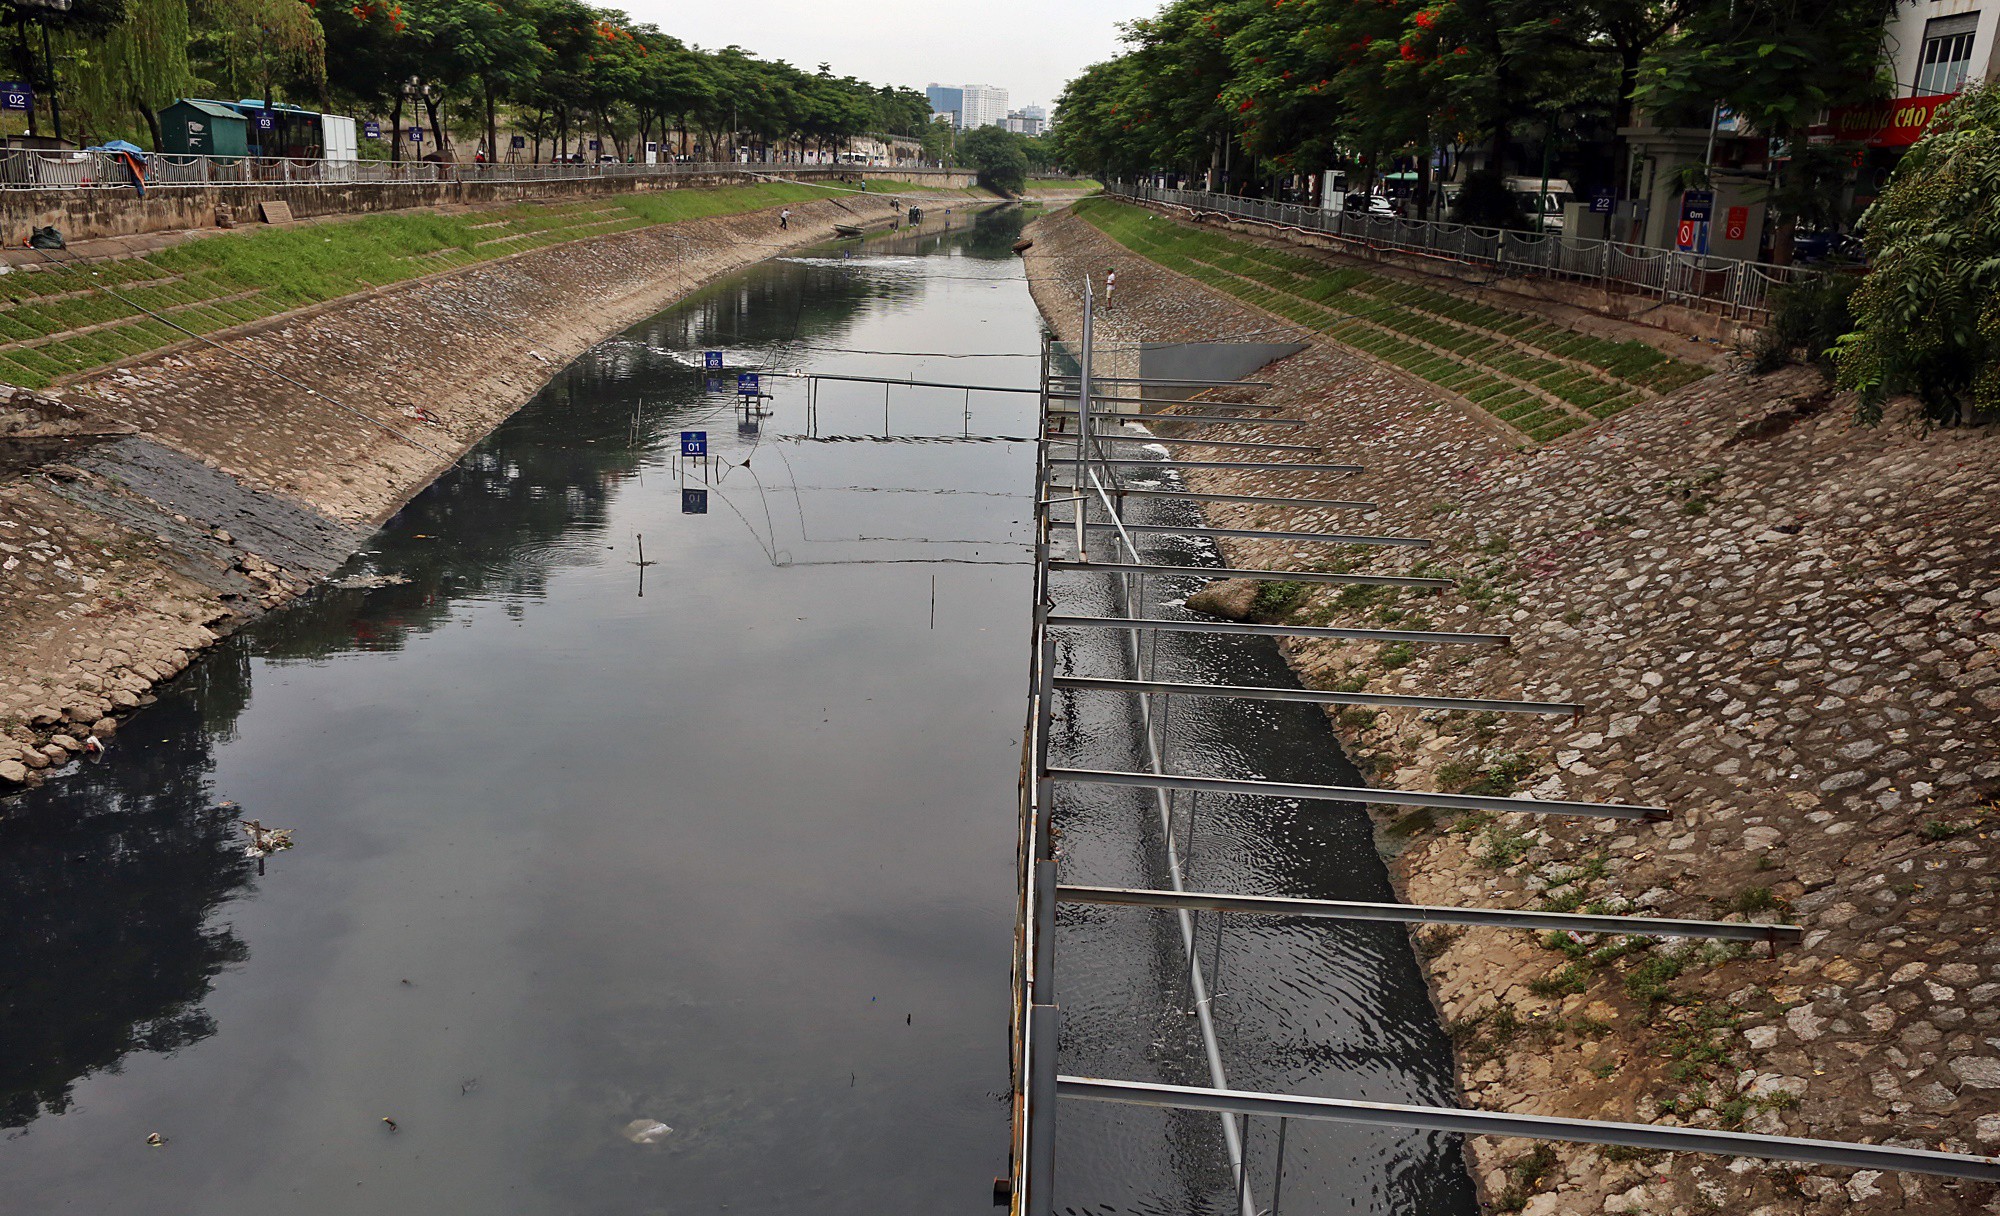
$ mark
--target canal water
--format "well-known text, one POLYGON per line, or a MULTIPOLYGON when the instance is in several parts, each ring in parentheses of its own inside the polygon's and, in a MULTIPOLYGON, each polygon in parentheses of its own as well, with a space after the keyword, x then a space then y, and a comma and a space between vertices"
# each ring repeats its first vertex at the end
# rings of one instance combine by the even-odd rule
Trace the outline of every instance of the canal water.
MULTIPOLYGON (((1015 258, 1020 211, 957 216, 954 232, 828 247, 733 277, 589 352, 379 532, 325 591, 226 640, 130 722, 106 759, 0 804, 0 1211, 132 1216, 961 1212, 990 1211, 990 1178, 1005 1172, 1015 793, 1026 680, 1034 397, 824 384, 811 415, 796 369, 1032 386, 1041 328, 1015 258), (295 832, 296 847, 259 863, 243 855, 239 817, 295 832), (734 382, 737 368, 761 368, 767 398, 745 411, 734 382), (680 456, 685 431, 706 432, 707 460, 680 456), (705 350, 724 352, 722 377, 700 368, 705 350)), ((1401 937, 1249 932, 1223 958, 1244 993, 1268 969, 1282 996, 1238 997, 1230 1054, 1271 1060, 1239 1077, 1387 1097, 1436 1098, 1449 1066, 1401 937)), ((1165 925, 1107 913, 1066 924, 1064 981, 1076 991, 1066 1069, 1191 1080, 1165 925)), ((1081 1213, 1213 1209, 1220 1141, 1213 1119, 1066 1110, 1062 1208, 1081 1213)), ((1463 1175, 1446 1141, 1330 1129, 1294 1139, 1285 1211, 1465 1212, 1463 1175)), ((1361 821, 1219 807, 1196 854, 1212 881, 1369 898, 1385 889, 1361 821)), ((1154 880, 1146 815, 1109 797, 1070 805, 1078 880, 1154 880)), ((1224 748, 1330 751, 1322 725, 1270 718, 1241 746, 1228 721, 1189 714, 1183 727, 1224 748)), ((1071 721, 1078 758, 1118 751, 1123 709, 1080 699, 1071 721)))

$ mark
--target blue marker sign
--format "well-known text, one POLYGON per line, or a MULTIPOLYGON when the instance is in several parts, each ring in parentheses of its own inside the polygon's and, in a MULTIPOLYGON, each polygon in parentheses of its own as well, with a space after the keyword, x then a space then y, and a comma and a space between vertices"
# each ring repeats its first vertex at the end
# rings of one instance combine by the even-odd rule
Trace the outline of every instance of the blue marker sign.
POLYGON ((34 108, 34 90, 30 84, 18 82, 0 82, 0 110, 9 111, 28 112, 34 108))
POLYGON ((682 510, 683 514, 706 515, 708 506, 708 490, 699 488, 682 488, 682 510))
POLYGON ((423 142, 423 130, 419 127, 409 127, 407 133, 407 137, 410 142, 420 144, 423 142))
POLYGON ((526 148, 526 140, 525 136, 516 134, 510 137, 510 148, 519 150, 526 148))
POLYGON ((591 151, 601 151, 602 145, 601 140, 597 139, 592 139, 588 142, 588 146, 591 151))
POLYGON ((680 446, 681 455, 685 457, 705 456, 707 452, 707 431, 681 431, 680 446))
POLYGON ((720 370, 724 367, 722 351, 706 351, 704 355, 704 365, 707 370, 720 370))
POLYGON ((1614 196, 1611 190, 1605 189, 1599 189, 1593 193, 1589 207, 1590 213, 1606 215, 1612 214, 1614 207, 1614 196))
POLYGON ((382 127, 378 121, 366 121, 363 126, 363 133, 367 139, 380 140, 382 136, 382 127))
POLYGON ((723 381, 718 377, 708 377, 706 380, 706 391, 711 392, 719 392, 723 390, 723 381))
POLYGON ((256 128, 261 132, 275 131, 276 116, 272 111, 264 110, 258 112, 256 116, 256 128))
POLYGON ((760 378, 758 373, 740 373, 737 377, 737 391, 743 395, 757 395, 760 391, 760 378))

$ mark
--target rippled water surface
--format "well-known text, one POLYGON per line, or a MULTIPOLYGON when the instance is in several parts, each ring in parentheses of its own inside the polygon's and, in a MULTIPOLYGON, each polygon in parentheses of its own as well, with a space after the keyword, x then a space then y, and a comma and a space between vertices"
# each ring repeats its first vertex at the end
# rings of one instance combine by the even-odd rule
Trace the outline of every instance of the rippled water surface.
MULTIPOLYGON (((735 366, 1032 385, 1041 330, 1010 245, 1020 214, 999 211, 944 235, 835 248, 754 268, 611 340, 581 359, 377 535, 332 588, 227 640, 128 725, 108 759, 0 806, 0 1211, 129 1215, 983 1212, 1006 1161, 1006 1014, 1014 890, 1014 799, 1027 655, 1033 396, 895 389, 861 385, 825 385, 810 425, 801 383, 767 375, 763 418, 737 407, 735 366), (237 815, 295 831, 298 845, 258 870, 241 852, 237 815), (714 460, 705 472, 678 459, 679 432, 706 430, 714 460), (696 367, 704 349, 725 351, 733 371, 713 385, 696 367), (890 351, 1031 357, 910 359, 890 351)), ((1399 932, 1244 924, 1226 931, 1221 1008, 1233 1080, 1329 1093, 1435 1098, 1447 1091, 1443 1046, 1399 932)), ((1066 1067, 1105 1075, 1198 1081, 1168 926, 1143 912, 1066 914, 1061 981, 1071 1015, 1066 1067)), ((1224 1210, 1215 1119, 1079 1108, 1064 1111, 1062 1207, 1078 1212, 1224 1210)), ((1387 888, 1357 816, 1216 801, 1195 824, 1194 885, 1377 898, 1387 888)), ((1291 1132, 1284 1211, 1468 1212, 1449 1143, 1325 1127, 1291 1132)), ((1176 715, 1177 749, 1207 748, 1204 771, 1275 770, 1310 780, 1336 762, 1314 717, 1222 707, 1176 715)), ((1107 791, 1067 803, 1070 875, 1081 881, 1156 883, 1157 827, 1145 799, 1107 791)), ((1077 763, 1136 764, 1127 707, 1090 693, 1064 721, 1066 755, 1077 763)), ((1274 653, 1164 639, 1170 670, 1207 677, 1285 679, 1274 653)), ((1119 655, 1103 638, 1077 644, 1079 661, 1110 674, 1119 655)), ((1105 608, 1105 588, 1076 583, 1065 600, 1105 608)), ((1273 1169, 1272 1145, 1253 1128, 1253 1172, 1273 1169)))

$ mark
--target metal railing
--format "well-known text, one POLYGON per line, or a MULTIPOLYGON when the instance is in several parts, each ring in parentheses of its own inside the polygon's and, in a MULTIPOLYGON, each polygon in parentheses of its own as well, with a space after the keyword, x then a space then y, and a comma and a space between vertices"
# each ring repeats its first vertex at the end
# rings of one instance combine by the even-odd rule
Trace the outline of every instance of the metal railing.
MULTIPOLYGON (((1236 569, 1157 563, 1136 538, 1151 533, 1280 539, 1290 543, 1416 545, 1424 538, 1143 523, 1126 517, 1132 495, 1373 510, 1375 503, 1242 493, 1210 494, 1178 478, 1143 490, 1125 485, 1120 468, 1290 470, 1303 479, 1356 471, 1308 445, 1210 439, 1211 419, 1194 435, 1132 434, 1124 421, 1189 422, 1137 409, 1149 387, 1270 387, 1263 383, 1126 378, 1096 372, 1094 289, 1084 283, 1079 344, 1044 341, 1037 445, 1034 590, 1029 699, 1019 796, 1019 895, 1012 1010, 1015 1118, 1005 1190, 1013 1216, 1051 1216, 1058 1210, 1055 1148, 1061 1109, 1076 1102, 1118 1103, 1216 1115, 1230 1171, 1228 1196, 1207 1193, 1190 1208, 1248 1216, 1281 1216, 1287 1125, 1297 1119, 1730 1156, 2000 1182, 2000 1158, 1923 1148, 1920 1141, 1848 1142, 1664 1124, 1644 1124, 1235 1089, 1227 1076, 1212 1006, 1223 955, 1223 916, 1478 925, 1518 931, 1765 943, 1772 952, 1804 940, 1802 926, 1464 906, 1439 907, 1188 889, 1197 801, 1203 794, 1354 804, 1376 803, 1553 817, 1667 820, 1670 808, 1566 801, 1510 794, 1453 794, 1208 776, 1180 770, 1205 764, 1199 754, 1173 757, 1169 723, 1175 698, 1282 700, 1331 704, 1391 703, 1572 717, 1589 710, 1582 704, 1503 700, 1468 702, 1410 692, 1378 694, 1162 679, 1158 653, 1140 639, 1163 631, 1360 637, 1425 644, 1508 644, 1506 635, 1229 623, 1150 612, 1165 599, 1163 587, 1148 595, 1147 578, 1272 577, 1330 582, 1398 582, 1449 591, 1445 580, 1347 573, 1236 569), (1175 915, 1167 931, 1180 973, 1160 993, 1198 1018, 1208 1084, 1199 1086, 1066 1074, 1057 1067, 1064 1012, 1056 984, 1057 910, 1063 904, 1146 909, 1175 915), (1157 889, 1095 887, 1063 882, 1062 826, 1056 823, 1056 790, 1079 784, 1149 790, 1159 811, 1157 889), (1058 699, 1086 691, 1129 696, 1144 759, 1130 772, 1061 767, 1057 736, 1058 699), (1053 585, 1058 575, 1109 576, 1113 617, 1062 611, 1053 585), (1118 639, 1119 676, 1094 676, 1075 670, 1081 658, 1057 639, 1082 629, 1118 639), (1123 456, 1118 445, 1165 440, 1259 450, 1243 461, 1123 456), (1252 1178, 1251 1119, 1275 1125, 1276 1157, 1252 1178), (1214 949, 1203 960, 1195 916, 1212 917, 1214 949), (1265 463, 1280 448, 1312 453, 1309 461, 1265 463)), ((1278 404, 1196 400, 1188 406, 1252 429, 1297 420, 1271 416, 1278 404)))
POLYGON ((1818 277, 1821 270, 1704 255, 1613 241, 1357 213, 1200 191, 1115 183, 1106 192, 1129 198, 1293 229, 1374 250, 1441 259, 1490 269, 1504 275, 1553 278, 1596 285, 1604 289, 1651 295, 1668 302, 1747 319, 1767 319, 1774 289, 1818 277))
MULTIPOLYGON (((561 163, 465 163, 412 160, 336 160, 278 157, 157 154, 142 157, 147 188, 285 184, 432 183, 447 181, 521 183, 610 178, 619 179, 769 175, 833 177, 871 173, 915 178, 960 171, 900 166, 798 164, 789 162, 561 163)), ((131 188, 131 166, 122 154, 84 150, 64 151, 0 149, 0 189, 131 188)))

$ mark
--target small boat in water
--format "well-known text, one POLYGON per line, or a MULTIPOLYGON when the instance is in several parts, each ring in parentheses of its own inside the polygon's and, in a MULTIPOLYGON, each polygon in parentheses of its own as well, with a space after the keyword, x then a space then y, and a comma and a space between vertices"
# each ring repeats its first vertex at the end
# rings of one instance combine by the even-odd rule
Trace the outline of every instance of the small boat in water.
POLYGON ((834 231, 841 237, 858 237, 864 235, 864 230, 861 226, 850 224, 834 224, 834 231))

